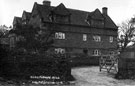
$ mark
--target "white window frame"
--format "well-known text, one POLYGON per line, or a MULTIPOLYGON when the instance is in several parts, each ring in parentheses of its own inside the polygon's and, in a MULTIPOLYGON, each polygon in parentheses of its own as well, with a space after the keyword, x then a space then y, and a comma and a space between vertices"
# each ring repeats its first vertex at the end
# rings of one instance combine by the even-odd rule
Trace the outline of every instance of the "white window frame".
POLYGON ((109 42, 112 43, 114 39, 113 36, 110 36, 109 38, 109 42))
POLYGON ((93 40, 96 42, 101 42, 101 36, 97 35, 95 35, 94 37, 93 35, 93 40))
POLYGON ((93 51, 93 55, 96 56, 102 55, 101 54, 101 52, 97 49, 93 51))
POLYGON ((87 41, 87 34, 83 34, 83 41, 87 41))
POLYGON ((65 53, 65 49, 61 48, 55 48, 55 54, 60 54, 58 53, 63 54, 65 53))
POLYGON ((65 33, 61 32, 56 32, 55 34, 55 38, 58 39, 65 39, 65 33))
POLYGON ((59 51, 56 47, 54 51, 55 51, 55 54, 58 54, 59 52, 59 51))

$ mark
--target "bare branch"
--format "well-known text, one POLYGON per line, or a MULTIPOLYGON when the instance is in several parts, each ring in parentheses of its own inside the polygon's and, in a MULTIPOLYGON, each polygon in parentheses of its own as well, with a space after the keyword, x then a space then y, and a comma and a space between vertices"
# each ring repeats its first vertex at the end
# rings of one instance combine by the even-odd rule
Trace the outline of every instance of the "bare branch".
POLYGON ((118 38, 118 42, 121 43, 121 44, 123 48, 123 49, 127 47, 127 45, 131 42, 135 42, 135 18, 131 18, 131 19, 124 22, 122 22, 122 23, 119 27, 118 33, 119 37, 118 38))

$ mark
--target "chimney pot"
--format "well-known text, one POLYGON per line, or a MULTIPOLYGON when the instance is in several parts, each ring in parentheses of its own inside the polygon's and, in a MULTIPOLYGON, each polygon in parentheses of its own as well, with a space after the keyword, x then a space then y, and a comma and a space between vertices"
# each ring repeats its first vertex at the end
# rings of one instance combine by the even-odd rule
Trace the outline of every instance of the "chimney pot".
POLYGON ((51 1, 47 0, 44 0, 43 3, 43 5, 48 6, 50 6, 51 5, 51 1))
POLYGON ((107 12, 108 8, 107 7, 103 7, 102 10, 102 14, 107 15, 107 12))

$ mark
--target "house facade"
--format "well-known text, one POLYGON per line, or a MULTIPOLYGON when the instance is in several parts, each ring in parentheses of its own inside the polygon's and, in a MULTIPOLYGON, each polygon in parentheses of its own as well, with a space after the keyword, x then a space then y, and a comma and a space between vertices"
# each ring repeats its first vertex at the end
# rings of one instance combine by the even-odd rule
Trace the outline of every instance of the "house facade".
MULTIPOLYGON (((43 4, 39 4, 36 2, 35 2, 31 13, 27 22, 28 23, 34 27, 40 27, 41 31, 47 34, 51 33, 53 30, 53 34, 51 34, 49 39, 53 39, 54 42, 52 47, 49 51, 56 53, 61 53, 80 54, 86 54, 90 56, 97 56, 107 54, 112 54, 117 48, 117 28, 118 28, 113 21, 109 16, 107 12, 109 10, 105 7, 102 8, 102 12, 101 13, 99 9, 97 9, 91 12, 83 11, 74 9, 66 8, 64 4, 62 4, 62 3, 55 7, 53 6, 51 6, 51 2, 46 0, 42 2, 44 3, 43 4)), ((26 20, 25 17, 22 16, 22 18, 26 20)))

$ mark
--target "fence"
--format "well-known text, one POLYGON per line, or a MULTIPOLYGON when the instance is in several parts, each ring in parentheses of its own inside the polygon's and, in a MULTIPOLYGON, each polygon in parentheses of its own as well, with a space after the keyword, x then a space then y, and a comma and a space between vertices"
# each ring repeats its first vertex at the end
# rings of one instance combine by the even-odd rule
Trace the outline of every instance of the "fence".
POLYGON ((102 55, 100 59, 99 58, 99 63, 100 71, 103 69, 107 70, 108 74, 111 70, 113 70, 117 72, 118 72, 118 56, 116 55, 102 55))

